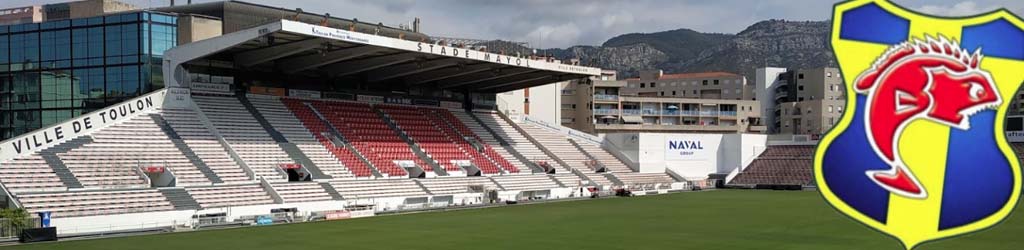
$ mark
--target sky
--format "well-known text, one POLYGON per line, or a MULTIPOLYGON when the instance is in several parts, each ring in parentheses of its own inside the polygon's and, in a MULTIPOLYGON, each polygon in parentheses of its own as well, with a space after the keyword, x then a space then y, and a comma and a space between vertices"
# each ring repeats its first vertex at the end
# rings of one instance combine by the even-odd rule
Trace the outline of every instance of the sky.
MULTIPOLYGON (((756 22, 769 19, 781 19, 797 21, 830 19, 833 2, 820 0, 642 0, 615 1, 605 0, 352 0, 242 0, 251 2, 291 9, 302 8, 307 12, 328 13, 335 17, 352 18, 374 23, 379 22, 392 26, 411 23, 414 17, 422 18, 422 32, 435 36, 486 39, 498 39, 525 42, 536 48, 567 47, 575 45, 598 45, 615 36, 628 33, 646 33, 686 28, 703 32, 736 33, 756 22)), ((957 16, 977 14, 1004 7, 1019 15, 1024 15, 1024 0, 892 0, 897 3, 912 9, 936 15, 957 16)), ((64 0, 2 0, 0 9, 6 8, 68 1, 64 0)), ((167 6, 171 0, 121 0, 142 7, 167 6)), ((194 0, 193 2, 209 2, 213 0, 194 0)), ((181 3, 187 0, 176 0, 181 3)))

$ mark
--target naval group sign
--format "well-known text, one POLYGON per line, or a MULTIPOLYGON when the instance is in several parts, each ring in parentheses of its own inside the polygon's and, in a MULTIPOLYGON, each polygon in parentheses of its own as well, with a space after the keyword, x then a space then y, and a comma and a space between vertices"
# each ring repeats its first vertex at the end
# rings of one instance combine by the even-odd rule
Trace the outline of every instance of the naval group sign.
POLYGON ((164 89, 111 106, 80 116, 62 123, 34 131, 15 138, 0 142, 0 162, 53 146, 74 138, 128 119, 137 115, 156 108, 162 107, 166 90, 164 89))

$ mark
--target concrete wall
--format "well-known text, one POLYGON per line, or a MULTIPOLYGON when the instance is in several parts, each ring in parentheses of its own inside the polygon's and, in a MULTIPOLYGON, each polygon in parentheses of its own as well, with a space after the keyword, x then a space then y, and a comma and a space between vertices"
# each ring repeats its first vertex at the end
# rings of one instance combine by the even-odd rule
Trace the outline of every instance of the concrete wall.
POLYGON ((633 162, 639 164, 640 160, 639 155, 639 137, 640 133, 610 133, 608 134, 602 134, 606 143, 610 144, 612 147, 620 150, 624 156, 633 162))
MULTIPOLYGON (((702 180, 707 178, 709 174, 727 174, 738 168, 744 167, 750 163, 754 157, 764 151, 767 140, 767 135, 749 134, 675 134, 641 133, 638 137, 638 154, 640 165, 640 172, 647 173, 656 173, 668 171, 674 172, 685 178, 693 180, 702 180), (673 148, 670 144, 678 147, 673 148)), ((610 135, 605 137, 612 141, 620 141, 630 135, 610 135)))
POLYGON ((138 8, 130 4, 112 0, 84 0, 86 1, 69 2, 70 10, 71 8, 70 18, 79 18, 99 16, 110 13, 134 10, 138 8))
POLYGON ((545 85, 530 88, 529 102, 530 108, 529 115, 533 118, 552 124, 561 124, 561 109, 559 108, 561 103, 561 83, 553 83, 545 85))
POLYGON ((763 122, 768 128, 767 132, 772 133, 778 132, 779 128, 773 125, 778 117, 774 117, 775 97, 774 93, 776 88, 781 84, 779 75, 788 71, 784 68, 770 68, 758 68, 756 74, 755 78, 756 99, 760 102, 760 106, 763 122))
POLYGON ((198 41, 219 36, 223 34, 222 22, 218 19, 191 15, 186 16, 180 16, 178 23, 178 39, 177 44, 181 45, 198 41))
POLYGON ((51 225, 57 228, 59 235, 93 233, 121 230, 134 230, 175 226, 189 226, 192 222, 191 217, 195 214, 208 214, 225 213, 229 222, 245 216, 262 215, 270 214, 271 209, 282 208, 296 208, 300 213, 324 211, 343 210, 345 204, 341 201, 321 201, 316 202, 259 205, 224 208, 216 208, 197 210, 187 210, 152 212, 94 216, 59 218, 51 219, 51 225))
POLYGON ((561 124, 561 91, 563 83, 560 82, 529 88, 529 91, 523 89, 502 93, 496 94, 496 100, 499 110, 507 114, 526 114, 535 119, 551 124, 561 124))

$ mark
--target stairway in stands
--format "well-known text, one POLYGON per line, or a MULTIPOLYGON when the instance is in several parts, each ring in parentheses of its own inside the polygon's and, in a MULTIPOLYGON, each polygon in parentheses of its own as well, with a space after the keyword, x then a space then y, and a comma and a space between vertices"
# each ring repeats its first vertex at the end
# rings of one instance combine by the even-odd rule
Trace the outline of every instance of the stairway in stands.
POLYGON ((200 204, 194 200, 190 194, 183 188, 177 187, 179 188, 163 188, 159 190, 175 208, 175 210, 188 210, 199 209, 201 208, 200 204))
POLYGON ((165 108, 161 110, 161 117, 175 132, 181 140, 174 140, 175 144, 183 144, 213 172, 224 184, 234 184, 252 181, 246 173, 239 164, 229 155, 228 150, 216 137, 211 127, 204 125, 200 117, 199 113, 191 109, 185 109, 165 108))
POLYGON ((356 177, 371 177, 369 176, 381 177, 380 172, 353 147, 349 144, 348 140, 330 125, 321 114, 314 110, 309 102, 305 102, 301 100, 285 98, 281 100, 284 106, 288 108, 316 140, 319 143, 349 170, 356 177))
POLYGON ((199 169, 201 173, 214 183, 224 183, 209 166, 183 141, 181 137, 168 123, 163 117, 158 114, 148 114, 168 136, 176 148, 183 153, 194 166, 199 169))
POLYGON ((510 152, 518 152, 525 158, 521 161, 529 162, 528 166, 539 166, 532 172, 544 172, 544 169, 539 165, 547 164, 555 168, 558 163, 520 132, 509 122, 497 113, 493 112, 475 112, 471 114, 480 120, 481 124, 495 131, 494 134, 497 138, 500 138, 508 143, 514 149, 510 152))
POLYGON ((488 126, 483 125, 483 122, 476 116, 464 111, 452 111, 453 115, 464 124, 485 143, 492 147, 494 151, 507 160, 515 167, 517 167, 520 173, 544 173, 543 169, 535 164, 513 148, 511 144, 500 136, 498 136, 498 132, 488 126))
POLYGON ((468 154, 475 159, 483 158, 488 161, 482 162, 486 167, 495 168, 491 171, 502 171, 505 173, 518 173, 521 171, 496 151, 479 136, 475 133, 465 124, 458 119, 451 111, 444 109, 420 108, 421 113, 423 113, 448 137, 465 150, 469 150, 468 154))
POLYGON ((426 171, 431 171, 430 166, 422 162, 409 148, 406 142, 399 138, 396 134, 372 108, 369 104, 353 102, 331 101, 324 100, 311 102, 314 109, 327 121, 330 126, 348 141, 349 145, 353 147, 385 177, 408 177, 406 170, 392 161, 420 161, 418 165, 426 171))
POLYGON ((53 170, 67 188, 83 188, 82 184, 58 156, 56 154, 61 154, 93 142, 92 136, 85 135, 72 139, 53 147, 43 150, 38 153, 53 170))
POLYGON ((386 112, 396 113, 399 109, 383 109, 379 107, 372 109, 398 137, 406 143, 416 157, 416 165, 422 167, 426 164, 429 168, 424 167, 424 171, 428 171, 432 170, 439 176, 447 176, 451 172, 459 172, 463 171, 461 168, 450 163, 442 162, 432 158, 425 152, 423 148, 418 145, 408 133, 418 131, 413 129, 422 129, 422 127, 405 124, 405 128, 399 126, 395 119, 402 119, 397 116, 393 117, 386 112))
POLYGON ((215 130, 238 157, 243 162, 258 176, 262 176, 273 182, 287 181, 287 175, 280 169, 279 164, 296 163, 288 154, 284 152, 274 138, 256 119, 245 107, 237 97, 231 96, 207 96, 193 95, 192 98, 214 127, 210 129, 215 130))
POLYGON ((588 152, 578 143, 572 139, 567 139, 570 144, 579 152, 583 154, 586 158, 588 162, 585 165, 595 172, 605 172, 608 170, 603 163, 597 160, 597 158, 588 152))
POLYGON ((331 177, 326 175, 305 153, 294 144, 290 142, 286 136, 281 132, 277 130, 274 126, 260 110, 253 103, 246 95, 240 94, 238 97, 240 101, 256 120, 279 145, 280 148, 295 162, 300 164, 309 171, 314 179, 326 179, 331 177))

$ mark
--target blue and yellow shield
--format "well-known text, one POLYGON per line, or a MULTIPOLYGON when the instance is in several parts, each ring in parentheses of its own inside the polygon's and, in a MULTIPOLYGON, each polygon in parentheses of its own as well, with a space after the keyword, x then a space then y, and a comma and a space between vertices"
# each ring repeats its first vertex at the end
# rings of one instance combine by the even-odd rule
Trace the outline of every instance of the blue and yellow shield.
POLYGON ((846 110, 839 124, 823 138, 816 152, 814 164, 816 182, 824 198, 840 212, 868 226, 898 239, 908 250, 928 241, 969 233, 990 227, 1005 219, 1018 202, 1021 186, 1021 165, 1005 139, 1003 123, 1014 96, 1024 79, 1024 20, 1005 10, 965 18, 942 18, 913 12, 884 0, 852 0, 835 5, 831 40, 846 86, 846 110))

